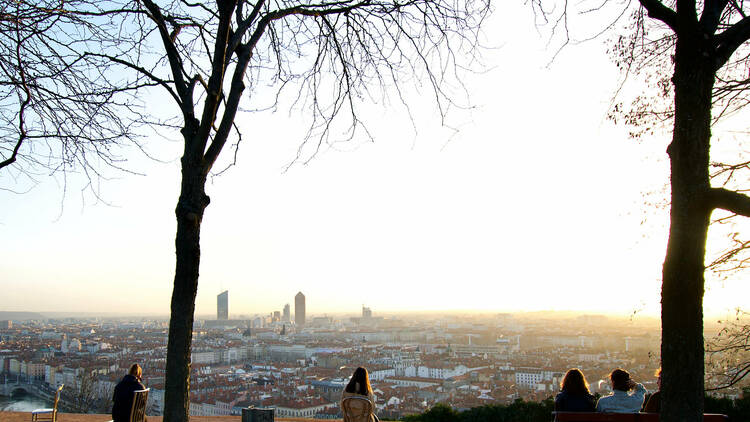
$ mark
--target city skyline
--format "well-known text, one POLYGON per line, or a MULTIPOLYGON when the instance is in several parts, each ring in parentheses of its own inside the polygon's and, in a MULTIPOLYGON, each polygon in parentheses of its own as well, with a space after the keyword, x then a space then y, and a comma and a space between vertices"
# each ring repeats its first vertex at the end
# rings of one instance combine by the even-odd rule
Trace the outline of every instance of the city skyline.
MULTIPOLYGON (((224 320, 235 319, 240 316, 249 314, 248 313, 236 312, 233 315, 235 318, 231 318, 232 314, 229 313, 229 291, 226 290, 217 295, 216 321, 224 320)), ((294 319, 296 325, 305 326, 306 315, 305 296, 301 291, 295 295, 295 310, 294 319)), ((274 310, 270 312, 272 316, 276 321, 285 322, 291 322, 290 306, 287 302, 281 310, 274 310)), ((362 307, 363 317, 366 309, 372 317, 372 313, 371 309, 362 307)), ((264 312, 253 314, 258 316, 264 312)), ((2 315, 3 311, 0 311, 0 315, 2 315)), ((252 311, 250 314, 253 315, 252 311)))
MULTIPOLYGON (((564 319, 574 317, 603 317, 615 320, 628 320, 653 323, 659 325, 660 319, 656 316, 640 313, 625 315, 619 313, 591 312, 570 310, 566 311, 498 311, 476 310, 434 310, 412 311, 405 310, 399 311, 381 311, 377 309, 366 308, 372 313, 371 317, 390 318, 399 318, 403 317, 416 318, 467 317, 478 317, 482 318, 495 317, 506 315, 526 318, 537 317, 556 319, 564 319)), ((106 320, 125 320, 133 318, 142 320, 169 321, 169 313, 156 314, 152 313, 102 312, 81 311, 59 312, 50 312, 42 310, 35 311, 0 311, 0 321, 19 321, 38 320, 37 316, 52 320, 63 319, 83 319, 92 318, 106 320)), ((362 308, 333 311, 325 310, 306 314, 310 317, 362 318, 362 308)), ((267 310, 255 309, 242 309, 236 314, 230 315, 230 319, 240 319, 254 317, 269 317, 277 312, 271 308, 267 310)), ((215 314, 207 313, 195 313, 195 320, 215 321, 215 314)), ((708 320, 704 323, 707 327, 717 321, 708 320)), ((281 318, 280 323, 288 322, 281 318)))
MULTIPOLYGON (((660 329, 657 321, 605 318, 596 315, 551 317, 550 313, 531 315, 442 316, 437 318, 368 318, 370 307, 361 305, 362 316, 316 319, 304 330, 289 329, 288 325, 269 315, 249 330, 227 329, 219 324, 197 324, 191 355, 192 367, 191 388, 201 393, 191 396, 190 414, 194 416, 239 414, 242 408, 250 405, 277 408, 277 415, 293 416, 295 411, 336 414, 340 395, 354 367, 367 366, 378 399, 379 413, 394 418, 426 409, 439 401, 462 409, 487 404, 509 404, 517 398, 538 402, 558 392, 561 377, 569 367, 584 367, 593 392, 608 393, 608 383, 604 380, 613 366, 626 364, 635 378, 654 390, 657 381, 652 375, 658 364, 660 329), (441 384, 444 390, 441 397, 432 396, 426 405, 421 405, 423 389, 400 388, 417 382, 422 387, 441 384), (276 387, 268 394, 266 379, 273 379, 276 387), (303 397, 295 394, 302 387, 307 392, 303 397), (476 401, 481 388, 484 400, 476 401)), ((95 394, 107 399, 112 397, 111 389, 134 360, 143 366, 143 384, 152 390, 154 401, 149 415, 160 416, 164 406, 164 361, 168 322, 138 319, 97 320, 71 318, 51 321, 21 321, 0 326, 4 349, 0 355, 0 381, 30 379, 50 390, 65 383, 67 394, 77 394, 76 374, 85 369, 97 378, 95 394)), ((109 401, 88 402, 88 408, 74 411, 106 413, 109 401)), ((719 326, 706 329, 709 339, 717 335, 719 326)), ((718 382, 722 379, 715 374, 707 376, 707 382, 718 382)), ((76 402, 69 395, 63 403, 76 402)))
MULTIPOLYGON (((317 312, 358 311, 363 302, 378 312, 461 310, 475 311, 572 310, 658 316, 662 265, 668 232, 666 132, 637 141, 606 117, 621 76, 605 52, 609 46, 603 39, 566 48, 554 60, 542 36, 515 37, 535 32, 531 11, 515 5, 512 13, 490 17, 491 39, 502 40, 502 47, 484 53, 487 71, 465 77, 469 108, 452 112, 444 127, 423 92, 404 92, 416 101, 409 113, 398 107, 364 106, 375 142, 363 140, 325 146, 311 162, 287 167, 297 154, 300 120, 295 113, 244 114, 237 125, 254 140, 241 145, 236 165, 220 176, 212 176, 206 190, 211 199, 201 231, 201 267, 195 313, 215 314, 216 294, 232 289, 232 309, 277 311, 299 290, 305 291, 308 308, 317 312), (613 299, 609 286, 627 286, 613 299)), ((143 147, 161 163, 124 150, 134 174, 115 174, 99 181, 100 198, 81 190, 88 183, 82 175, 70 174, 66 179, 39 177, 34 189, 11 186, 8 178, 0 179, 0 235, 6 240, 0 248, 0 311, 32 310, 75 311, 84 303, 87 310, 161 315, 169 312, 174 274, 174 202, 177 198, 180 150, 175 142, 154 139, 143 147), (145 293, 126 303, 127 289, 145 293)), ((726 278, 707 273, 705 314, 720 316, 749 303, 750 287, 738 273, 726 278)), ((721 227, 711 227, 708 256, 716 256, 726 237, 721 227)), ((717 126, 716 137, 737 138, 738 132, 717 126)))

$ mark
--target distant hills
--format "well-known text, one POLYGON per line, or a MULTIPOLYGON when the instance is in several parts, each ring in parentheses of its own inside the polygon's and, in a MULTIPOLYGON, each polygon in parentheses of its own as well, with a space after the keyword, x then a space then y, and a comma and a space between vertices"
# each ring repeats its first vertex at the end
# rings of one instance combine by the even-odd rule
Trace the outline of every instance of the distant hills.
POLYGON ((17 321, 30 320, 46 320, 50 318, 42 314, 34 312, 24 312, 4 311, 0 311, 0 320, 13 320, 17 321))

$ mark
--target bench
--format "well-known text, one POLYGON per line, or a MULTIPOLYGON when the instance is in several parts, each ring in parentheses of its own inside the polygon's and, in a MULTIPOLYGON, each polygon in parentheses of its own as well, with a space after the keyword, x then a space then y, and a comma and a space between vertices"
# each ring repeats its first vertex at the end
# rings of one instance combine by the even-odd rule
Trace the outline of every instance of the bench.
MULTIPOLYGON (((583 412, 552 412, 555 421, 560 422, 659 422, 659 413, 605 413, 583 412)), ((727 422, 729 419, 727 415, 719 414, 704 414, 703 422, 727 422)))

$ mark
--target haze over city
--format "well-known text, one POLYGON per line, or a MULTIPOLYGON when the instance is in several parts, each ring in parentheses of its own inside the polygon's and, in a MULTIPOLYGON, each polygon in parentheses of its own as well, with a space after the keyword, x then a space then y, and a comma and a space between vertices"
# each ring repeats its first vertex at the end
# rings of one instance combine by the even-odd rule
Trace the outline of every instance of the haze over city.
MULTIPOLYGON (((450 310, 475 312, 557 310, 656 316, 659 311, 660 279, 668 228, 666 132, 636 142, 605 118, 621 77, 607 54, 607 38, 567 47, 556 57, 543 35, 513 37, 515 33, 536 34, 532 14, 521 9, 493 15, 486 34, 493 46, 482 54, 486 71, 466 75, 469 110, 454 109, 442 129, 434 107, 418 99, 410 109, 414 123, 394 98, 386 112, 378 103, 367 110, 374 142, 357 140, 324 148, 311 160, 293 162, 304 130, 296 113, 242 114, 238 124, 247 133, 234 167, 210 180, 207 189, 212 201, 203 223, 201 275, 195 313, 212 314, 218 292, 232 291, 231 314, 269 313, 290 302, 298 290, 306 292, 310 313, 356 313, 363 303, 382 312, 450 310)), ((147 152, 165 163, 150 160, 134 151, 122 151, 128 169, 143 175, 108 172, 95 188, 101 197, 95 198, 80 175, 35 176, 36 184, 20 177, 21 187, 4 174, 0 194, 0 255, 0 310, 167 315, 174 272, 174 206, 178 190, 180 145, 156 138, 146 144, 147 152)), ((720 281, 708 273, 705 313, 720 316, 748 303, 750 286, 732 276, 720 281)), ((721 233, 708 246, 721 247, 721 233)), ((740 136, 717 130, 716 137, 740 136)))
POLYGON ((744 422, 750 420, 750 285, 743 279, 750 260, 750 150, 746 150, 750 104, 750 4, 696 0, 616 2, 537 0, 508 5, 489 0, 237 0, 198 2, 39 0, 8 4, 0 17, 0 293, 0 419, 4 422, 47 420, 137 422, 252 422, 318 420, 379 422, 580 421, 744 422))

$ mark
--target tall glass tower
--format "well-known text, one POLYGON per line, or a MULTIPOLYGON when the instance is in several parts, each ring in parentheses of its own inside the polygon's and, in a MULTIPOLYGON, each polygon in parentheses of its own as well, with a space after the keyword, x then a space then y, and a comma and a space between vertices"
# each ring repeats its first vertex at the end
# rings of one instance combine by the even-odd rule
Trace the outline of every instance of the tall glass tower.
POLYGON ((228 320, 228 290, 221 293, 217 296, 217 320, 228 320))
POLYGON ((290 307, 290 305, 289 304, 285 304, 283 311, 282 321, 287 322, 291 322, 290 307))

